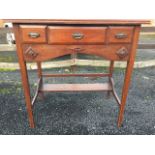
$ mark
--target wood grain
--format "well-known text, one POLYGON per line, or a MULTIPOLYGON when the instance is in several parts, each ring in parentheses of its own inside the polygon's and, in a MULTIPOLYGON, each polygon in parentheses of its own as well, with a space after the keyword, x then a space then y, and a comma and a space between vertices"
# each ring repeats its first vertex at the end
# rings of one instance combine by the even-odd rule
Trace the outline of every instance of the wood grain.
POLYGON ((106 34, 106 27, 71 27, 67 26, 62 27, 56 26, 52 26, 48 27, 48 43, 51 44, 103 44, 105 42, 106 34), (83 35, 82 39, 77 39, 77 40, 72 36, 77 33, 83 35))
POLYGON ((88 24, 95 25, 111 25, 109 24, 116 25, 137 25, 146 24, 150 24, 150 20, 129 20, 125 19, 109 20, 101 20, 91 19, 91 20, 86 19, 80 20, 82 19, 77 20, 71 19, 73 20, 69 19, 3 19, 4 22, 8 22, 22 24, 36 24, 34 23, 39 24, 66 24, 68 25, 73 24, 90 25, 88 24))
POLYGON ((24 92, 26 104, 28 115, 30 126, 32 128, 34 128, 35 127, 33 115, 33 111, 31 103, 30 87, 29 84, 28 75, 26 65, 26 63, 24 59, 21 43, 21 38, 19 30, 19 26, 18 25, 14 25, 14 30, 16 39, 17 51, 19 62, 21 74, 22 81, 24 92))
POLYGON ((41 90, 44 92, 74 92, 89 91, 105 91, 112 90, 111 85, 107 83, 101 84, 102 83, 98 83, 94 84, 44 84, 41 90))
POLYGON ((24 43, 46 43, 46 26, 44 26, 38 25, 40 26, 34 25, 20 25, 20 30, 23 44, 24 43), (39 37, 37 38, 33 38, 28 35, 31 33, 38 33, 39 35, 39 37))
POLYGON ((109 27, 108 33, 107 37, 108 35, 108 43, 131 43, 133 35, 133 32, 134 28, 132 27, 124 27, 114 26, 116 27, 112 26, 114 27, 109 27), (126 38, 117 38, 116 36, 120 34, 122 34, 126 35, 126 38))
POLYGON ((28 115, 31 128, 34 128, 34 123, 32 107, 31 103, 33 103, 38 95, 39 92, 59 92, 96 91, 105 91, 112 92, 119 106, 120 110, 118 118, 118 127, 120 127, 123 121, 125 106, 126 102, 132 74, 138 41, 140 29, 141 24, 148 24, 151 22, 148 20, 56 20, 26 19, 13 19, 11 20, 5 20, 5 21, 14 23, 14 30, 16 38, 17 46, 17 53, 19 58, 19 62, 21 70, 21 74, 25 97, 28 115), (105 74, 92 74, 86 75, 85 73, 80 75, 76 74, 69 75, 65 74, 61 75, 55 74, 56 75, 44 74, 42 73, 41 62, 47 60, 52 59, 69 54, 76 54, 81 53, 100 56, 107 59, 111 61, 109 71, 109 73, 105 74), (40 79, 48 77, 58 77, 79 76, 84 77, 91 76, 95 77, 99 76, 101 77, 108 76, 109 80, 109 83, 81 84, 43 84, 42 80, 39 80, 38 89, 35 96, 33 101, 31 101, 30 89, 26 65, 26 61, 32 61, 37 62, 38 68, 38 78, 40 79), (119 99, 114 88, 114 82, 112 78, 113 73, 114 69, 114 61, 126 61, 127 65, 124 82, 122 93, 121 102, 119 99), (79 40, 73 41, 72 34, 77 33, 85 35, 79 40), (32 40, 28 36, 29 32, 39 33, 39 37, 32 40), (115 37, 119 32, 119 36, 115 37), (47 27, 49 28, 47 32, 47 27))
POLYGON ((27 45, 23 45, 23 51, 25 51, 30 47, 39 54, 38 55, 38 56, 33 59, 32 59, 26 55, 24 56, 26 61, 45 61, 51 59, 53 59, 59 57, 77 52, 78 53, 88 54, 92 55, 96 55, 104 58, 108 60, 127 61, 129 57, 127 56, 122 59, 117 55, 117 51, 123 47, 127 48, 130 54, 130 50, 131 46, 130 44, 126 44, 108 45, 110 46, 104 45, 50 45, 42 44, 41 46, 36 44, 29 44, 27 45))
POLYGON ((121 102, 120 110, 118 120, 118 127, 120 127, 123 121, 123 119, 125 107, 126 102, 129 88, 131 80, 132 73, 134 65, 135 55, 136 55, 136 51, 138 44, 139 35, 140 31, 140 27, 139 26, 135 27, 135 28, 133 40, 133 43, 130 55, 130 58, 127 63, 126 73, 125 74, 124 83, 122 91, 122 95, 121 102))

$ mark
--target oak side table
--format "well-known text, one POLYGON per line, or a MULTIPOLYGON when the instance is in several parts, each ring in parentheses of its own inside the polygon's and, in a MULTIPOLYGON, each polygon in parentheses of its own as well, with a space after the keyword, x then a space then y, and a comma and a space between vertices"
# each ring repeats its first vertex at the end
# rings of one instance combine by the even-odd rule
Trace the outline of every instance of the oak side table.
POLYGON ((112 93, 117 102, 119 106, 118 127, 120 127, 123 121, 123 118, 126 100, 127 98, 129 86, 133 69, 135 56, 138 42, 139 34, 141 28, 141 24, 148 24, 151 22, 147 20, 55 20, 23 19, 9 19, 4 21, 13 23, 14 31, 16 39, 17 51, 20 67, 23 86, 30 127, 34 129, 35 125, 33 115, 33 106, 35 102, 38 95, 43 95, 44 92, 67 92, 90 91, 106 91, 112 93), (69 54, 76 54, 81 53, 94 55, 98 56, 103 57, 110 61, 109 73, 75 74, 43 74, 41 64, 41 62, 52 59, 69 54), (109 77, 109 83, 81 84, 43 84, 43 78, 50 77, 70 77, 68 76, 78 77, 76 76, 87 77, 109 77), (114 61, 126 61, 127 64, 124 83, 122 91, 121 101, 118 97, 114 88, 114 82, 112 77, 114 68, 114 61), (29 82, 26 64, 27 61, 37 62, 38 72, 38 84, 36 93, 33 99, 31 99, 29 82))

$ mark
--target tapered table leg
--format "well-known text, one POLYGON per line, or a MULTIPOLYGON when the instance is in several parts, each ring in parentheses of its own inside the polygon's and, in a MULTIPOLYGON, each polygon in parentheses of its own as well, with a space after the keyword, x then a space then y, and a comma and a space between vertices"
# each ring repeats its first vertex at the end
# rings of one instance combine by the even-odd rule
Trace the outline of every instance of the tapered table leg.
POLYGON ((130 63, 128 62, 126 71, 125 75, 125 79, 123 88, 122 93, 122 97, 121 102, 119 115, 118 120, 118 127, 120 127, 123 121, 123 118, 125 107, 126 102, 129 88, 131 78, 133 66, 134 63, 130 63))
POLYGON ((131 79, 132 73, 133 70, 135 57, 137 48, 138 40, 139 36, 140 28, 138 25, 137 27, 135 27, 133 42, 133 45, 130 53, 130 57, 128 63, 127 61, 127 66, 126 70, 124 83, 122 92, 122 96, 121 101, 120 110, 118 118, 118 127, 120 127, 123 121, 123 119, 125 107, 126 102, 129 88, 131 79))
POLYGON ((20 38, 19 34, 20 34, 18 25, 14 25, 14 30, 16 38, 17 51, 18 57, 20 68, 22 81, 23 87, 25 98, 26 104, 28 115, 30 127, 33 128, 35 127, 33 115, 32 105, 31 102, 30 89, 29 85, 28 76, 27 70, 26 63, 24 59, 22 48, 22 46, 20 42, 20 38))
MULTIPOLYGON (((110 61, 109 72, 110 73, 109 82, 111 82, 110 78, 112 77, 114 69, 114 61, 110 61)), ((107 97, 111 97, 110 96, 111 91, 108 91, 107 93, 107 97)))
MULTIPOLYGON (((41 62, 37 62, 37 66, 38 70, 37 69, 38 73, 38 78, 41 79, 41 86, 43 84, 42 73, 42 71, 41 62)), ((43 92, 39 91, 39 95, 42 100, 44 97, 44 96, 43 92)))
POLYGON ((75 60, 76 60, 78 56, 77 53, 75 53, 75 52, 71 54, 71 58, 74 62, 74 65, 71 66, 71 70, 74 74, 76 72, 77 68, 77 66, 75 64, 75 60))
POLYGON ((27 110, 29 119, 30 127, 33 128, 35 127, 33 115, 32 105, 31 102, 31 98, 29 85, 27 72, 26 63, 22 62, 20 62, 21 69, 21 73, 23 86, 25 97, 27 110))

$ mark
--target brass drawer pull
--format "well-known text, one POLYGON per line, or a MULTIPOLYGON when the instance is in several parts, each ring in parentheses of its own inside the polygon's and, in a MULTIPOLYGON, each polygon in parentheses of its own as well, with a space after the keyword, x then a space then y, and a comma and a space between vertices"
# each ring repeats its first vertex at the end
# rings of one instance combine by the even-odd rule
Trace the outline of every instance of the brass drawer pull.
POLYGON ((35 32, 30 32, 29 35, 29 37, 33 38, 36 39, 34 38, 39 38, 40 36, 40 34, 35 32))
POLYGON ((115 35, 115 38, 118 39, 124 39, 128 37, 127 34, 123 33, 119 33, 115 35))
POLYGON ((123 47, 116 52, 116 53, 119 58, 122 59, 126 58, 129 54, 129 51, 124 47, 123 47))
POLYGON ((31 48, 33 47, 29 47, 24 53, 26 57, 31 58, 29 59, 34 59, 38 57, 36 56, 40 55, 35 51, 31 48))
POLYGON ((84 34, 80 33, 73 33, 72 35, 73 39, 78 40, 80 40, 84 38, 84 34))

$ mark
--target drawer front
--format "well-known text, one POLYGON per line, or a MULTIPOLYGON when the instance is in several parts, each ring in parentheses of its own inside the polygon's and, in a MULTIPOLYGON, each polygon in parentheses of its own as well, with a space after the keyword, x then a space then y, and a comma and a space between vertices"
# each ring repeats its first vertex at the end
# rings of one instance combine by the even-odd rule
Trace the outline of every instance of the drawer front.
POLYGON ((48 29, 48 43, 51 44, 104 44, 106 35, 106 27, 57 27, 49 26, 48 29))
POLYGON ((20 28, 21 35, 23 43, 46 43, 46 26, 33 26, 21 25, 20 28))
POLYGON ((100 56, 109 60, 125 61, 128 60, 128 59, 130 55, 130 51, 131 45, 125 45, 121 44, 106 46, 108 45, 48 45, 44 44, 40 45, 36 44, 32 44, 26 45, 26 43, 23 47, 24 56, 27 61, 43 61, 56 58, 62 56, 69 54, 76 53, 80 53, 93 55, 100 56))
POLYGON ((132 41, 133 31, 133 27, 109 27, 108 34, 108 42, 111 43, 131 43, 132 41))

